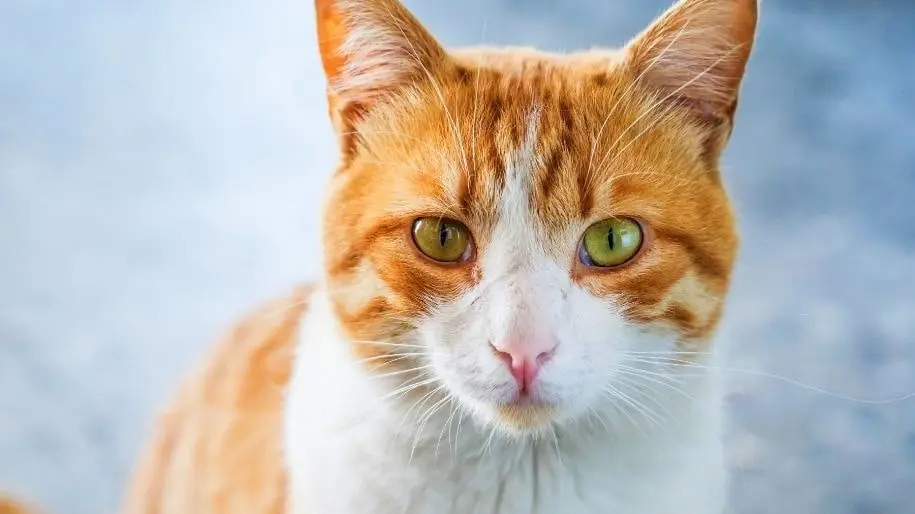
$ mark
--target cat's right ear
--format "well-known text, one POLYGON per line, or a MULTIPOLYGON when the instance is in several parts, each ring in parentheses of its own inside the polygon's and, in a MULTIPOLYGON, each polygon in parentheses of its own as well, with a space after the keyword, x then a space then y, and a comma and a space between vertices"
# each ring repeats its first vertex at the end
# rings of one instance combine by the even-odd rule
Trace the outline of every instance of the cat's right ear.
POLYGON ((315 0, 318 42, 323 66, 328 81, 327 92, 331 117, 338 132, 344 134, 353 130, 360 117, 388 95, 419 80, 428 80, 445 61, 446 53, 440 44, 398 0, 315 0))

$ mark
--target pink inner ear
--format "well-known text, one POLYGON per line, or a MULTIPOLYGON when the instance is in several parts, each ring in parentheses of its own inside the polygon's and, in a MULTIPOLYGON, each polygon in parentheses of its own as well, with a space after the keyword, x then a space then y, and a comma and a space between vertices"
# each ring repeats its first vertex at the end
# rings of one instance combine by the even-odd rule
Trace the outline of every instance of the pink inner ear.
POLYGON ((404 85, 414 80, 425 70, 433 70, 445 53, 439 44, 398 0, 316 0, 318 39, 324 70, 329 82, 330 94, 345 103, 358 103, 364 107, 386 90, 404 85))
POLYGON ((728 1, 684 0, 675 5, 657 21, 631 42, 628 48, 628 59, 643 82, 676 99, 693 110, 702 118, 709 120, 724 119, 731 116, 739 87, 752 46, 756 23, 756 0, 732 0, 728 1))
POLYGON ((325 74, 329 80, 335 80, 345 65, 345 60, 340 50, 346 39, 346 29, 342 15, 337 8, 335 0, 315 0, 317 31, 319 49, 325 74))

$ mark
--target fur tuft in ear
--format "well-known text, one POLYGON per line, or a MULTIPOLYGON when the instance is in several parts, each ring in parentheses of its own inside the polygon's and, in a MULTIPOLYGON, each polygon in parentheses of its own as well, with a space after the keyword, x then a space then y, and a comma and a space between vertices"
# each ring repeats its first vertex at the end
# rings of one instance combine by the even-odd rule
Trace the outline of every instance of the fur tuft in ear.
POLYGON ((397 0, 315 0, 319 46, 324 70, 328 80, 328 96, 332 118, 338 130, 350 130, 357 117, 382 97, 418 80, 427 79, 445 59, 445 51, 411 13, 397 0))
POLYGON ((633 71, 643 84, 658 91, 665 99, 692 110, 699 120, 724 130, 718 132, 726 139, 733 121, 740 85, 753 44, 757 21, 757 0, 680 0, 626 47, 627 60, 633 71))

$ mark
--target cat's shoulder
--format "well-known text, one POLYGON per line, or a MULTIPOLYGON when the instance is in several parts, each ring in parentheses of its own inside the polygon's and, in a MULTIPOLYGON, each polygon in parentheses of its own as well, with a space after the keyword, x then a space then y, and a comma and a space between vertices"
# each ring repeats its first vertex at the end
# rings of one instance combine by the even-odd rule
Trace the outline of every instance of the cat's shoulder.
POLYGON ((37 512, 26 506, 26 505, 11 497, 7 497, 0 493, 0 514, 32 514, 37 512))
MULTIPOLYGON (((282 385, 287 381, 291 368, 291 362, 300 322, 308 306, 309 295, 313 288, 309 286, 300 286, 284 296, 267 301, 249 313, 225 334, 217 345, 209 363, 210 367, 205 370, 205 380, 232 382, 234 377, 240 380, 266 384, 271 383, 282 385)), ((228 388, 226 392, 230 392, 234 401, 245 403, 258 400, 246 397, 253 390, 246 388, 235 390, 228 388)))
POLYGON ((301 286, 287 294, 270 300, 253 309, 226 332, 205 361, 194 379, 199 383, 190 386, 190 393, 198 395, 204 403, 237 410, 239 415, 267 408, 280 408, 281 393, 291 374, 293 354, 300 322, 307 307, 311 286, 301 286))
POLYGON ((157 422, 125 503, 125 512, 132 514, 167 511, 176 513, 213 512, 252 512, 283 513, 285 500, 285 477, 282 461, 282 414, 285 388, 290 376, 300 321, 307 307, 311 286, 301 286, 286 295, 264 303, 246 315, 227 332, 215 346, 210 355, 181 387, 157 422))

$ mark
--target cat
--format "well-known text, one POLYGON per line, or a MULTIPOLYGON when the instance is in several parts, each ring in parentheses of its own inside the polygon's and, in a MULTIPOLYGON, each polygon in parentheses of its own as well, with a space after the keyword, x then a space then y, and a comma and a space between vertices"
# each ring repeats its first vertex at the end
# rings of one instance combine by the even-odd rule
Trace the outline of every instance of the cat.
POLYGON ((0 514, 37 514, 37 512, 33 510, 23 503, 13 497, 0 493, 0 514))
POLYGON ((720 439, 721 409, 713 337, 723 313, 739 242, 735 218, 717 163, 732 133, 740 87, 755 38, 758 0, 679 0, 621 49, 556 54, 525 48, 471 48, 447 51, 398 0, 316 0, 316 23, 330 115, 339 143, 339 164, 328 185, 323 223, 323 279, 261 307, 234 328, 164 413, 125 497, 125 513, 457 514, 472 513, 527 514, 716 514, 725 509, 727 482, 720 439))

